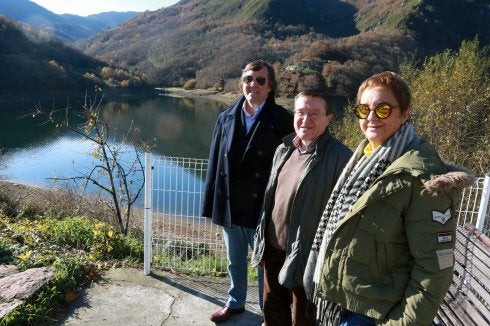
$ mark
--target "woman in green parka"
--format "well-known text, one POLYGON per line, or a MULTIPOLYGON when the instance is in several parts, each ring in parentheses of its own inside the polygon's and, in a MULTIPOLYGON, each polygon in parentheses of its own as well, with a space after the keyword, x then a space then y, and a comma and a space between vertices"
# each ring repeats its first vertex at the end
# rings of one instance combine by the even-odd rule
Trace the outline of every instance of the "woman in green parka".
POLYGON ((463 187, 471 185, 475 178, 463 169, 444 164, 431 145, 419 139, 412 125, 408 120, 411 107, 411 95, 407 83, 398 75, 392 72, 384 72, 370 77, 362 83, 358 91, 355 110, 361 130, 366 138, 358 147, 342 173, 328 201, 317 231, 304 276, 305 289, 318 308, 317 321, 319 325, 429 325, 434 317, 452 279, 456 221, 456 208, 463 187))

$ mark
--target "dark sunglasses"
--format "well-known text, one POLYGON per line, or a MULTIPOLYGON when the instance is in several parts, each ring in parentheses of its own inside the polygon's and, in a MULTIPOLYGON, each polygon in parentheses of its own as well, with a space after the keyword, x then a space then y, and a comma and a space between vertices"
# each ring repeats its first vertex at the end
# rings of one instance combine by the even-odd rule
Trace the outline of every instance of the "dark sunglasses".
MULTIPOLYGON (((394 107, 395 108, 399 106, 392 106, 386 103, 380 103, 375 106, 374 111, 377 118, 381 119, 385 119, 389 117, 394 107)), ((356 116, 360 119, 366 119, 369 115, 371 110, 368 104, 359 104, 354 107, 354 112, 356 116)))
MULTIPOLYGON (((259 76, 255 78, 255 80, 258 84, 262 86, 265 85, 266 82, 266 78, 264 77, 259 76)), ((253 79, 254 80, 253 76, 248 75, 243 77, 243 83, 248 84, 252 83, 253 79)))

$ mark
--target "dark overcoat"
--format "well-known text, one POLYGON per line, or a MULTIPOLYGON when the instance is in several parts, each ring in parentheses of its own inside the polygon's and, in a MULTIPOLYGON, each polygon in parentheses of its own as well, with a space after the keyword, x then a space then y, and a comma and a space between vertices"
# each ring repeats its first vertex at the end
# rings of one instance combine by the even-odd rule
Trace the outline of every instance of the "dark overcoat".
POLYGON ((276 104, 272 96, 268 97, 253 126, 242 151, 236 149, 237 139, 241 125, 241 118, 243 103, 246 98, 242 95, 235 104, 221 113, 218 117, 213 134, 210 150, 203 200, 202 216, 212 218, 213 223, 222 226, 229 227, 233 224, 255 229, 259 217, 266 185, 270 174, 274 152, 278 145, 282 142, 282 138, 294 131, 292 112, 276 104))

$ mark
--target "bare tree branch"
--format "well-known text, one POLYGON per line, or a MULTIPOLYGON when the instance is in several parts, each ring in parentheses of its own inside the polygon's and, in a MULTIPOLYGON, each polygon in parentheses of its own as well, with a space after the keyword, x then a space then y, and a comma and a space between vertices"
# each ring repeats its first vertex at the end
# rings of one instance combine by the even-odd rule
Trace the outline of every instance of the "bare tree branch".
POLYGON ((44 112, 38 105, 30 116, 34 117, 41 116, 45 117, 43 124, 52 124, 56 127, 63 127, 75 133, 85 140, 94 144, 95 148, 91 154, 97 162, 86 172, 75 170, 79 175, 64 177, 48 178, 57 181, 71 181, 80 186, 83 192, 88 191, 89 185, 93 185, 111 198, 116 225, 122 233, 127 234, 134 204, 141 194, 145 184, 144 169, 144 164, 141 159, 142 151, 151 149, 153 145, 143 142, 137 147, 137 131, 132 122, 128 129, 121 137, 121 142, 116 142, 112 133, 116 127, 111 125, 104 119, 101 111, 102 97, 91 98, 86 95, 81 111, 75 113, 71 107, 60 109, 53 108, 48 112, 44 112), (128 152, 123 150, 123 144, 129 144, 135 157, 127 162, 122 158, 128 152), (82 123, 74 124, 71 116, 81 119, 82 123), (64 113, 60 118, 60 112, 64 113))

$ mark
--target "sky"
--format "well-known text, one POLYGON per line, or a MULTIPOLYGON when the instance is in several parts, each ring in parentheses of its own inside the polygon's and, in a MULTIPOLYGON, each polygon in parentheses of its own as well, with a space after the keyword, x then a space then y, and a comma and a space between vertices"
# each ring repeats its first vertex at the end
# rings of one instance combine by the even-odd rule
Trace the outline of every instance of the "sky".
POLYGON ((41 6, 57 14, 69 13, 81 16, 85 16, 102 12, 116 11, 120 12, 131 11, 136 11, 141 12, 147 10, 153 11, 165 7, 172 5, 178 2, 180 0, 30 0, 41 6))

